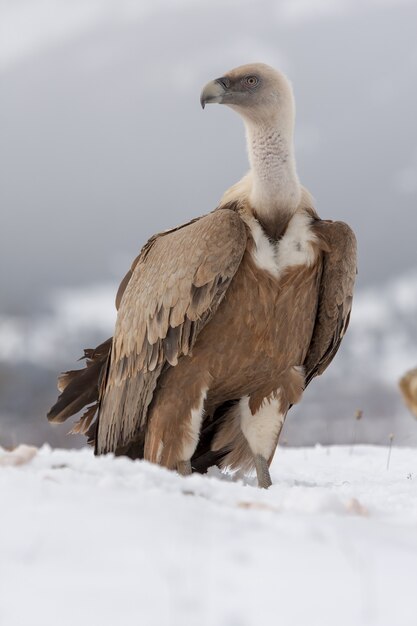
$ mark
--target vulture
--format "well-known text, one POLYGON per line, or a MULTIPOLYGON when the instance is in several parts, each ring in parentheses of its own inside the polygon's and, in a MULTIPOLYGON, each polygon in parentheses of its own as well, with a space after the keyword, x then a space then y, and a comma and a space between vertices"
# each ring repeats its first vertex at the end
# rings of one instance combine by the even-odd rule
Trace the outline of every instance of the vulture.
POLYGON ((399 387, 404 401, 409 410, 417 417, 417 367, 406 372, 401 378, 399 382, 399 387))
POLYGON ((271 484, 269 469, 288 410, 299 401, 306 386, 316 376, 322 374, 336 354, 349 322, 356 269, 356 239, 350 227, 342 222, 319 219, 309 192, 300 184, 296 169, 293 140, 295 109, 291 85, 282 73, 264 64, 243 65, 206 84, 201 93, 201 106, 211 103, 225 104, 241 116, 245 127, 250 168, 248 173, 225 193, 214 211, 154 236, 143 247, 120 286, 116 297, 117 319, 113 336, 95 349, 85 349, 86 368, 67 372, 58 377, 59 398, 48 414, 50 422, 61 422, 85 409, 71 432, 85 433, 98 455, 109 453, 148 460, 187 475, 194 471, 204 473, 211 466, 243 471, 256 470, 259 487, 266 488, 271 484))

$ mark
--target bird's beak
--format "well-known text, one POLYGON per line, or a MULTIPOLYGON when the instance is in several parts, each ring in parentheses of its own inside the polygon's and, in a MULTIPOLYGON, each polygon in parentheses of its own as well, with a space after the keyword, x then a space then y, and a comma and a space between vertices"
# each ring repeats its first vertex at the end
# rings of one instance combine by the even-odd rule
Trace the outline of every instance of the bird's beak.
POLYGON ((201 105, 204 110, 206 104, 211 103, 222 103, 224 97, 227 92, 230 83, 227 78, 221 77, 223 78, 216 79, 206 84, 201 93, 200 100, 201 105))

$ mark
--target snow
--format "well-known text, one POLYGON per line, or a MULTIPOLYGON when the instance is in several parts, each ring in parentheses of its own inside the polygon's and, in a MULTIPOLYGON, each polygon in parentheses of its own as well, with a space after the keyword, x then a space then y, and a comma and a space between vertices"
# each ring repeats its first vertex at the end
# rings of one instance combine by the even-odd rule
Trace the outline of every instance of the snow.
MULTIPOLYGON (((235 482, 213 470, 210 476, 183 477, 148 463, 109 456, 94 458, 90 450, 72 451, 52 450, 44 445, 33 458, 25 449, 28 463, 18 466, 5 462, 0 468, 1 518, 0 549, 0 625, 5 626, 106 625, 142 624, 146 626, 253 626, 263 624, 339 626, 415 626, 417 611, 415 584, 417 572, 417 449, 392 448, 388 470, 388 448, 370 446, 280 449, 272 467, 273 486, 267 492, 255 488, 253 478, 235 482)), ((0 458, 11 454, 0 450, 0 458)))

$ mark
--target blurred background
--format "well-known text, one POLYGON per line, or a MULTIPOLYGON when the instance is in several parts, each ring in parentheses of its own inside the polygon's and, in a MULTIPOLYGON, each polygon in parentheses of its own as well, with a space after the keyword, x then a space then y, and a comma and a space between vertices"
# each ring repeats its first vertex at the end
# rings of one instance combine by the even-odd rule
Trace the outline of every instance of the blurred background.
POLYGON ((350 330, 335 361, 323 377, 310 385, 300 406, 290 412, 282 440, 289 445, 362 441, 387 444, 391 433, 398 445, 417 445, 417 424, 402 403, 397 386, 398 378, 417 362, 417 127, 417 2, 409 0, 135 0, 0 0, 0 188, 1 202, 0 263, 0 446, 21 442, 69 446, 80 445, 83 440, 67 436, 68 425, 50 427, 44 414, 56 397, 56 373, 75 367, 83 347, 94 346, 111 335, 115 317, 113 302, 118 283, 148 236, 214 209, 224 190, 245 174, 247 167, 243 129, 239 118, 227 108, 213 107, 203 113, 198 102, 202 85, 235 66, 261 60, 285 71, 293 83, 297 105, 296 152, 300 178, 313 194, 321 217, 346 220, 356 231, 359 244, 359 274, 350 330), (363 410, 362 420, 354 419, 357 409, 363 410))

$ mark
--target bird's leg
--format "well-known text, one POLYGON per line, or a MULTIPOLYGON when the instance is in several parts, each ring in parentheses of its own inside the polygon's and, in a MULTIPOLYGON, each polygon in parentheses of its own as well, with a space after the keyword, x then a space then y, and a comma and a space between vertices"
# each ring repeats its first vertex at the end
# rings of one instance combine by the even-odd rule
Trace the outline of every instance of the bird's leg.
POLYGON ((258 487, 265 489, 269 488, 272 484, 267 460, 260 454, 254 454, 254 460, 255 466, 258 482, 258 487))
POLYGON ((243 434, 247 441, 253 456, 259 487, 266 489, 272 485, 269 469, 269 463, 274 453, 286 414, 282 412, 279 397, 279 390, 275 394, 265 398, 259 407, 252 412, 250 398, 246 397, 241 398, 239 403, 240 413, 240 423, 243 434))
POLYGON ((183 476, 187 476, 192 474, 191 461, 189 460, 187 461, 181 461, 177 462, 177 470, 179 474, 183 476))
POLYGON ((197 446, 204 414, 204 403, 208 388, 205 384, 205 380, 194 379, 195 383, 187 394, 184 386, 190 379, 191 360, 180 360, 178 366, 169 368, 164 379, 164 384, 159 390, 153 402, 148 418, 149 424, 145 436, 144 459, 177 471, 181 475, 186 476, 192 474, 191 459, 197 446))

